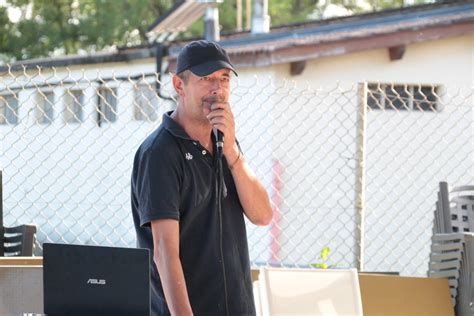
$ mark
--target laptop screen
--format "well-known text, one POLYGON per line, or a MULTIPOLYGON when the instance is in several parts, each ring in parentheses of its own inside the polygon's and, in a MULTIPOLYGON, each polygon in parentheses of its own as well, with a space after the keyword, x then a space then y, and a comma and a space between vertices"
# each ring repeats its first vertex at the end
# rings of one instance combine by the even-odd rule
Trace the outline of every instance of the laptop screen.
POLYGON ((149 249, 122 248, 82 245, 43 243, 43 263, 44 309, 46 314, 53 315, 150 315, 150 267, 149 249))

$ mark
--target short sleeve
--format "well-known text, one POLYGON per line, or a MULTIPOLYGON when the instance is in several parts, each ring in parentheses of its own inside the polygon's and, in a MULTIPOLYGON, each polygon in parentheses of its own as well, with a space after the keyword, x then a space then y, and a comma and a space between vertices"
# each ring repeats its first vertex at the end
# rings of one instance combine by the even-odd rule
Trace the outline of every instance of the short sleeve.
POLYGON ((139 218, 140 226, 149 226, 152 220, 163 219, 174 219, 179 220, 180 188, 182 181, 181 181, 179 161, 176 157, 173 158, 169 150, 149 149, 136 156, 134 165, 137 169, 135 175, 135 196, 137 203, 137 211, 139 218))

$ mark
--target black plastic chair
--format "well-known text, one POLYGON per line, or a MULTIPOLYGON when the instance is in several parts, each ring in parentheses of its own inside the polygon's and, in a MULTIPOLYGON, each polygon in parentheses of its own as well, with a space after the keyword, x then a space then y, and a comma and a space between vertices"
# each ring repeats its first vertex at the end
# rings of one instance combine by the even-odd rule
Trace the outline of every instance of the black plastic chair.
POLYGON ((14 227, 1 227, 0 230, 1 234, 0 235, 1 240, 0 247, 0 256, 32 256, 34 248, 37 229, 35 225, 22 225, 14 227))

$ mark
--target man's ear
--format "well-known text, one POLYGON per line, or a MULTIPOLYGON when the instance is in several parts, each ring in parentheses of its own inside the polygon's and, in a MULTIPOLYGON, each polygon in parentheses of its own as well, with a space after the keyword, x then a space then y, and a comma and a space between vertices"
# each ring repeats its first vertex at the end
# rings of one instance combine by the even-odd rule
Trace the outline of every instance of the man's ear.
POLYGON ((179 96, 183 97, 184 95, 184 88, 183 90, 184 83, 182 79, 176 75, 173 75, 172 80, 173 86, 175 90, 178 95, 179 96))

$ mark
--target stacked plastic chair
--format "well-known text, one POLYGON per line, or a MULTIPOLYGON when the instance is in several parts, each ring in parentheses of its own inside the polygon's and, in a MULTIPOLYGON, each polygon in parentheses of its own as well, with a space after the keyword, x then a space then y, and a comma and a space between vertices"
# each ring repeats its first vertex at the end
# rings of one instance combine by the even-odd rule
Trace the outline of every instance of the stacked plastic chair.
POLYGON ((450 191, 446 182, 441 182, 435 211, 432 244, 428 275, 432 277, 448 278, 453 305, 455 307, 456 315, 461 316, 467 315, 474 316, 474 186, 465 186, 454 188, 450 191))

